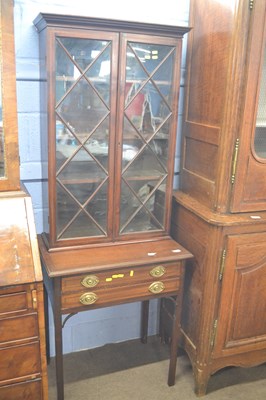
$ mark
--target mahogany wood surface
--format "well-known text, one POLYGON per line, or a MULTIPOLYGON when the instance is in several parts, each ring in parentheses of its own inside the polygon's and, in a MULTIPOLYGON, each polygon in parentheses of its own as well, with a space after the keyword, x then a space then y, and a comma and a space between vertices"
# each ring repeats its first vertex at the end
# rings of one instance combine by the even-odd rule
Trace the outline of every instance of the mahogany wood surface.
POLYGON ((44 243, 43 236, 39 236, 38 239, 40 251, 48 273, 50 277, 70 275, 91 271, 96 271, 102 269, 107 269, 129 266, 155 265, 159 263, 177 261, 181 259, 185 259, 191 257, 190 253, 178 243, 171 239, 167 238, 160 240, 139 243, 135 242, 131 243, 118 243, 108 246, 98 246, 86 248, 70 249, 63 249, 56 251, 49 251, 44 243))

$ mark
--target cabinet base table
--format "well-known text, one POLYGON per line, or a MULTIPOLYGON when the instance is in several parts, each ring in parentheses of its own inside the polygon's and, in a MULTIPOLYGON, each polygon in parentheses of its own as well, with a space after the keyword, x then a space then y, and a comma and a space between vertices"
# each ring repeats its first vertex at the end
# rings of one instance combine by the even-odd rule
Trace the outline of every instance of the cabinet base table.
POLYGON ((193 257, 190 253, 173 240, 169 238, 140 243, 122 243, 105 246, 92 247, 76 249, 65 249, 53 251, 48 251, 43 236, 39 236, 39 244, 44 276, 45 288, 51 302, 54 314, 56 363, 57 393, 58 400, 64 400, 63 356, 62 345, 62 315, 68 315, 97 308, 138 301, 143 301, 142 316, 142 342, 146 341, 147 333, 148 307, 150 299, 172 296, 177 296, 175 315, 175 322, 173 327, 168 380, 169 385, 174 385, 178 342, 180 313, 182 300, 183 272, 186 260, 193 257))

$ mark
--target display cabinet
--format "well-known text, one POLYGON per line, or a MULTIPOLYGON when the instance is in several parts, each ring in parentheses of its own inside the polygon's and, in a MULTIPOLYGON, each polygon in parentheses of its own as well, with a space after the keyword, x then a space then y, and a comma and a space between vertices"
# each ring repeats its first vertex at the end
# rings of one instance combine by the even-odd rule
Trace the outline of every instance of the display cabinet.
POLYGON ((265 315, 266 299, 265 260, 266 256, 265 235, 266 208, 265 200, 266 180, 265 147, 265 79, 266 3, 262 1, 237 0, 220 2, 213 0, 191 0, 190 23, 193 28, 188 41, 187 76, 185 102, 180 191, 175 193, 172 226, 172 236, 195 255, 186 272, 182 321, 183 345, 189 356, 194 370, 197 395, 205 395, 210 375, 227 366, 251 366, 266 362, 266 332, 265 315))
POLYGON ((43 89, 42 100, 47 119, 43 125, 43 160, 48 159, 48 164, 44 162, 44 176, 48 178, 48 184, 44 191, 49 197, 44 217, 45 239, 49 248, 98 243, 134 240, 142 240, 169 235, 171 200, 177 120, 177 111, 180 75, 181 37, 189 29, 167 26, 95 19, 70 16, 65 17, 43 14, 36 18, 35 23, 40 33, 43 89), (160 193, 160 213, 156 203, 160 193))
POLYGON ((175 322, 172 334, 177 339, 172 341, 168 382, 173 385, 175 378, 176 352, 179 333, 179 318, 182 300, 184 262, 193 256, 170 237, 170 223, 175 144, 176 138, 182 38, 189 28, 134 22, 49 14, 40 14, 34 22, 39 32, 40 42, 43 114, 43 174, 46 179, 44 192, 47 197, 47 206, 44 215, 44 232, 39 238, 46 290, 53 306, 55 327, 57 391, 58 400, 64 400, 62 332, 62 314, 68 314, 63 325, 73 313, 107 306, 142 300, 142 340, 146 342, 149 300, 174 295, 178 298, 175 304, 175 322))

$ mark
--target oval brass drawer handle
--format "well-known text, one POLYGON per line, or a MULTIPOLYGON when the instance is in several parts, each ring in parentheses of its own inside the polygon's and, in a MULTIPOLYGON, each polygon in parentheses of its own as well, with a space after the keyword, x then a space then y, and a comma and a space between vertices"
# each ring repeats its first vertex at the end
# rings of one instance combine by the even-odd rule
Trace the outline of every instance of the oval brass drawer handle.
POLYGON ((88 292, 83 294, 80 296, 80 302, 84 305, 89 305, 93 304, 98 300, 98 296, 94 293, 92 292, 88 292))
POLYGON ((153 277, 160 277, 164 275, 166 271, 165 267, 161 265, 155 267, 150 271, 150 275, 153 277))
POLYGON ((164 292, 165 286, 163 282, 157 281, 159 282, 153 282, 149 287, 149 291, 154 294, 157 294, 162 292, 163 290, 164 292))
POLYGON ((87 288, 91 288, 96 286, 99 282, 99 278, 95 275, 89 275, 85 277, 81 282, 82 285, 87 288))

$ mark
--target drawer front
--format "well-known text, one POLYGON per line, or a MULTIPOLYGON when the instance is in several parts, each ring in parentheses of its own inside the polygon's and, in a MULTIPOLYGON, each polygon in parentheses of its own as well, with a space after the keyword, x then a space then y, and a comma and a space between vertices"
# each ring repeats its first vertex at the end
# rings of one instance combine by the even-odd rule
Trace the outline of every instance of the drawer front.
POLYGON ((19 291, 21 292, 6 294, 0 294, 0 317, 2 315, 1 314, 23 312, 27 311, 30 305, 29 302, 29 298, 30 294, 26 291, 19 291))
POLYGON ((147 283, 151 283, 155 280, 162 280, 176 278, 180 276, 180 262, 166 264, 165 263, 133 268, 120 268, 115 270, 105 271, 64 278, 62 280, 62 293, 67 293, 75 291, 79 292, 85 288, 97 289, 109 289, 120 286, 128 286, 137 285, 145 282, 147 283))
POLYGON ((72 309, 83 308, 84 306, 88 308, 95 308, 108 305, 118 304, 124 302, 136 301, 138 300, 177 294, 180 283, 179 278, 174 279, 162 280, 153 280, 153 282, 144 283, 137 285, 129 285, 117 287, 101 288, 96 288, 80 290, 79 292, 66 293, 62 294, 62 310, 64 311, 72 309))
POLYGON ((25 340, 30 339, 38 339, 38 323, 36 314, 27 314, 29 315, 12 317, 10 318, 0 319, 0 347, 8 342, 13 342, 25 340))
POLYGON ((40 374, 40 359, 39 342, 35 342, 30 344, 5 348, 0 350, 0 387, 13 381, 20 381, 28 377, 33 378, 40 374))
POLYGON ((43 398, 42 393, 42 387, 41 380, 35 380, 37 381, 28 382, 0 387, 0 400, 40 400, 43 398))

